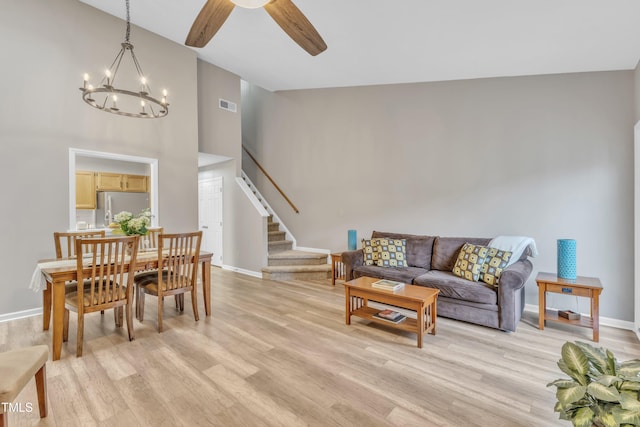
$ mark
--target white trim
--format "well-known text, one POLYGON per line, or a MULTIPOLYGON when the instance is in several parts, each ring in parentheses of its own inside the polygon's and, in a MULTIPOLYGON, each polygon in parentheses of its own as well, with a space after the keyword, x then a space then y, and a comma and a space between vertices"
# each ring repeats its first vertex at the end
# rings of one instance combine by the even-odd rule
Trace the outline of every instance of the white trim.
POLYGON ((103 152, 73 148, 69 148, 69 230, 76 230, 75 205, 75 181, 76 159, 77 155, 89 157, 99 158, 148 164, 150 168, 150 190, 152 218, 152 226, 156 227, 160 225, 158 197, 159 199, 158 182, 158 159, 145 157, 103 152))
POLYGON ((292 249, 296 250, 300 248, 297 247, 297 241, 295 237, 281 220, 278 216, 275 211, 264 197, 259 191, 255 185, 247 175, 242 170, 241 176, 243 181, 248 187, 250 191, 251 197, 256 198, 256 201, 265 209, 268 214, 272 215, 274 221, 279 223, 280 230, 285 232, 285 236, 286 240, 290 240, 292 243, 292 249), (258 202, 258 198, 260 199, 258 202))
MULTIPOLYGON (((599 325, 629 330, 634 330, 634 323, 629 321, 599 316, 599 325)), ((539 306, 537 305, 525 304, 525 311, 532 312, 539 315, 539 306)), ((589 313, 581 313, 582 316, 589 316, 589 313)))
POLYGON ((236 267, 223 264, 222 269, 231 271, 246 275, 257 278, 262 279, 262 273, 244 269, 236 267))
POLYGON ((640 340, 640 120, 634 125, 634 216, 634 276, 634 327, 632 328, 640 340))
POLYGON ((43 311, 42 308, 31 309, 17 312, 9 313, 0 315, 0 323, 13 320, 41 315, 43 311))
POLYGON ((248 198, 261 216, 266 218, 270 215, 260 202, 255 194, 251 190, 248 184, 240 177, 235 177, 236 181, 239 186, 243 191, 248 198))

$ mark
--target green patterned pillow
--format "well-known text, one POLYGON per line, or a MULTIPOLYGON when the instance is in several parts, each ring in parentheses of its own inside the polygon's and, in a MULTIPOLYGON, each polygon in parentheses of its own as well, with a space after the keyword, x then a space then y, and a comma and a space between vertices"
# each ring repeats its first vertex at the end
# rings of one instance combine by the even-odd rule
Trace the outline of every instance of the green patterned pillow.
POLYGON ((378 252, 377 266, 382 267, 407 267, 406 256, 406 239, 397 239, 379 238, 371 240, 377 240, 378 252))
POLYGON ((377 264, 378 256, 378 244, 377 239, 373 239, 369 240, 365 239, 362 239, 362 245, 364 261, 364 265, 368 266, 372 266, 377 264))
POLYGON ((459 253, 457 260, 453 269, 453 274, 471 281, 479 281, 481 270, 488 253, 488 248, 483 246, 470 244, 471 243, 465 243, 459 253))
POLYGON ((498 286, 499 279, 504 269, 507 265, 512 255, 512 252, 500 250, 495 248, 488 248, 488 252, 481 270, 480 280, 489 285, 496 287, 498 286))

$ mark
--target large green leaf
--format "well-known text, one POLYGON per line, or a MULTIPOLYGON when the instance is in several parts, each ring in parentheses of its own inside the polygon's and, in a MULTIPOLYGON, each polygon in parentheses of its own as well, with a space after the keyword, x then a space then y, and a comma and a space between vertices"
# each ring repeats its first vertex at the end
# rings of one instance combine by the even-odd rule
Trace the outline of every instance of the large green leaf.
POLYGON ((617 423, 622 424, 627 424, 631 425, 636 426, 640 425, 640 415, 636 412, 625 410, 620 407, 612 408, 612 414, 617 423))
POLYGON ((589 362, 587 358, 581 348, 575 344, 570 342, 566 342, 563 346, 561 351, 562 359, 566 364, 568 368, 582 375, 586 375, 589 370, 589 362))
POLYGON ((579 385, 569 388, 558 388, 556 394, 557 399, 561 404, 565 410, 569 404, 576 402, 584 397, 587 391, 587 387, 579 385))
POLYGON ((616 421, 613 415, 609 413, 603 413, 596 417, 594 421, 599 421, 603 426, 608 427, 618 427, 619 425, 616 421))
POLYGON ((632 381, 624 381, 620 386, 620 390, 639 391, 640 391, 640 382, 632 381))
POLYGON ((640 402, 638 399, 638 393, 631 391, 624 391, 620 393, 620 404, 622 408, 626 410, 635 412, 640 414, 640 402))
POLYGON ((594 413, 589 407, 584 407, 577 410, 572 420, 574 427, 591 427, 593 423, 594 413))
POLYGON ((627 377, 638 377, 640 373, 640 360, 636 359, 632 359, 621 363, 620 367, 618 371, 619 375, 627 377))
POLYGON ((547 387, 551 386, 555 386, 559 388, 568 388, 580 385, 576 381, 564 379, 559 379, 547 384, 547 387))
POLYGON ((610 350, 606 350, 609 374, 613 375, 617 375, 617 370, 618 364, 613 354, 610 350))
POLYGON ((612 386, 608 387, 605 386, 596 382, 591 382, 587 388, 587 392, 594 397, 599 400, 607 402, 618 402, 620 398, 620 394, 616 388, 612 386))
POLYGON ((594 381, 607 387, 608 387, 617 382, 622 382, 622 380, 620 377, 611 375, 602 375, 598 377, 594 381))
POLYGON ((596 348, 591 345, 587 343, 581 342, 574 343, 581 349, 592 365, 596 370, 603 374, 611 373, 607 372, 608 364, 606 354, 602 348, 596 348))
POLYGON ((563 359, 560 359, 557 364, 561 371, 568 375, 580 384, 585 386, 589 383, 587 376, 569 368, 563 359))

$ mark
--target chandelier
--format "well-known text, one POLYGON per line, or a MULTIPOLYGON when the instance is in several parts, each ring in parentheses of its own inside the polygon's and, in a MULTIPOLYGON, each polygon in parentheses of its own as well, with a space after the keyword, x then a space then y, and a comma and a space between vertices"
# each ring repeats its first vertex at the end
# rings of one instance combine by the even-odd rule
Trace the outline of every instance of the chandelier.
POLYGON ((163 95, 160 101, 152 95, 148 82, 134 53, 133 46, 130 42, 130 23, 129 0, 126 0, 126 28, 125 41, 121 44, 121 48, 110 67, 105 70, 104 75, 99 85, 94 87, 89 81, 90 77, 86 72, 83 79, 82 98, 87 104, 102 111, 129 117, 146 118, 159 118, 168 115, 167 91, 163 90, 163 95), (119 88, 115 85, 123 58, 127 52, 130 53, 135 74, 132 69, 130 79, 127 83, 139 89, 134 90, 119 88))

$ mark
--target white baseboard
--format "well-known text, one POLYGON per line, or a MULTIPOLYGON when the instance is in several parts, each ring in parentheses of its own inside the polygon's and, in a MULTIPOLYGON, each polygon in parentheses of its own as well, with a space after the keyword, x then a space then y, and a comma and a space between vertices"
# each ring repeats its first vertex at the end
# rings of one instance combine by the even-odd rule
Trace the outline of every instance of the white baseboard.
POLYGON ((223 264, 221 268, 231 271, 261 279, 262 277, 262 273, 260 272, 253 271, 240 268, 223 264))
MULTIPOLYGON (((633 322, 617 319, 599 316, 599 321, 600 325, 605 326, 613 327, 621 329, 634 330, 634 326, 633 322)), ((525 311, 532 312, 539 314, 539 306, 537 305, 525 304, 525 311)), ((585 316, 589 316, 589 314, 581 313, 581 315, 585 316)))
POLYGON ((42 314, 42 308, 35 308, 32 309, 16 312, 4 314, 0 315, 0 323, 12 320, 36 316, 42 314))

